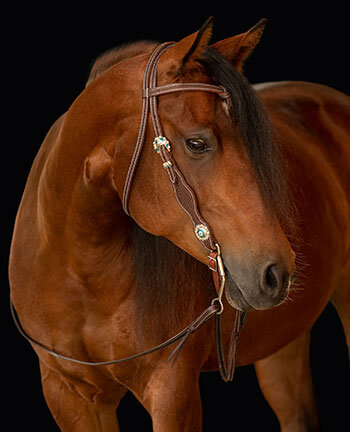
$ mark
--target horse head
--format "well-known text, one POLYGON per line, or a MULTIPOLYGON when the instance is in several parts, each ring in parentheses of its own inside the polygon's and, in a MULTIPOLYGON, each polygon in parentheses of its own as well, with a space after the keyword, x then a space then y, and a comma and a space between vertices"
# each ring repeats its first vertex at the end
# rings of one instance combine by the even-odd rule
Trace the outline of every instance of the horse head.
MULTIPOLYGON (((178 83, 200 83, 222 85, 230 95, 228 101, 206 91, 176 92, 159 96, 157 110, 165 135, 171 144, 171 150, 177 165, 196 195, 200 211, 220 246, 227 275, 226 298, 233 307, 243 310, 264 309, 278 305, 286 299, 292 280, 295 256, 282 227, 288 219, 289 197, 285 170, 264 108, 257 95, 242 74, 243 63, 258 42, 264 29, 264 20, 245 33, 208 45, 211 34, 211 19, 199 31, 186 37, 170 47, 160 58, 157 73, 157 86, 178 83)), ((207 263, 207 251, 194 235, 191 221, 176 200, 167 173, 153 147, 154 132, 149 118, 143 150, 133 182, 128 208, 131 216, 143 229, 154 235, 165 237, 201 262, 207 263)), ((150 52, 124 59, 102 77, 90 83, 88 88, 103 89, 101 82, 109 77, 119 82, 118 93, 111 91, 115 98, 111 105, 118 103, 116 142, 113 153, 109 150, 114 187, 121 200, 126 177, 139 127, 142 99, 142 78, 150 52)), ((101 158, 95 158, 98 166, 101 158)))

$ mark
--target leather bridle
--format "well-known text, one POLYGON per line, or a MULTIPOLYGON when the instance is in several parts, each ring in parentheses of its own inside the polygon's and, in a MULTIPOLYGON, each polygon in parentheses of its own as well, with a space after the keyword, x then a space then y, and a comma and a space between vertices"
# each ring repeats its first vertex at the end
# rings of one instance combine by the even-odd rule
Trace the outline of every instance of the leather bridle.
POLYGON ((203 91, 215 93, 224 98, 230 98, 224 87, 200 83, 178 83, 162 86, 156 86, 157 78, 157 66, 160 56, 171 47, 173 43, 167 42, 157 47, 152 54, 147 64, 144 76, 143 85, 143 103, 140 127, 138 136, 134 151, 126 178, 123 193, 122 202, 125 213, 129 214, 128 204, 133 180, 144 142, 147 127, 148 115, 150 112, 155 135, 154 148, 161 158, 174 190, 175 196, 179 204, 188 215, 191 220, 197 236, 205 247, 209 250, 216 250, 215 244, 216 242, 207 225, 201 216, 198 209, 196 197, 194 193, 177 166, 171 154, 170 144, 163 132, 157 110, 157 97, 166 94, 174 92, 192 91, 203 91), (203 226, 202 231, 195 229, 198 225, 203 226))
POLYGON ((203 311, 191 324, 177 334, 160 345, 134 355, 120 359, 100 362, 87 362, 62 355, 44 346, 29 336, 20 325, 10 297, 10 306, 13 319, 21 335, 37 347, 58 358, 85 365, 94 366, 105 366, 133 360, 160 350, 176 342, 180 341, 168 358, 168 363, 171 359, 175 362, 188 337, 215 316, 217 353, 220 372, 225 382, 233 379, 235 364, 236 351, 239 334, 245 319, 246 313, 236 309, 235 318, 228 353, 228 360, 225 359, 221 334, 221 321, 220 317, 224 308, 222 300, 225 284, 225 271, 221 256, 220 248, 209 227, 199 212, 196 195, 177 166, 171 152, 169 140, 164 136, 157 110, 157 97, 174 92, 190 91, 194 92, 203 91, 213 93, 226 100, 230 103, 229 95, 224 87, 202 83, 178 83, 161 86, 157 86, 157 66, 161 55, 175 44, 171 42, 167 42, 158 46, 151 55, 146 66, 143 83, 143 102, 140 126, 137 141, 125 181, 122 199, 122 203, 125 213, 129 215, 129 209, 128 205, 133 181, 145 139, 149 114, 150 113, 156 138, 153 143, 154 149, 161 157, 164 168, 168 174, 177 201, 181 207, 191 219, 196 237, 208 251, 208 266, 212 271, 214 283, 217 295, 212 301, 210 306, 203 311))

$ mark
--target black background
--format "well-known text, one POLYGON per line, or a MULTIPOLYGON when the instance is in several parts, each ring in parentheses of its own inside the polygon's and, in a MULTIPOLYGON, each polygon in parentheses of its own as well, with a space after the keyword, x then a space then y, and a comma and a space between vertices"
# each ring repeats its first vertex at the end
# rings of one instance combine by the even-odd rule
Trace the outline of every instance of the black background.
MULTIPOLYGON (((262 41, 246 64, 246 75, 252 83, 283 80, 303 80, 325 84, 348 93, 349 66, 348 61, 348 10, 337 2, 314 6, 309 2, 297 3, 286 2, 280 6, 214 2, 215 6, 199 9, 197 3, 150 3, 146 5, 108 3, 82 4, 81 8, 73 8, 71 4, 56 4, 51 2, 44 6, 17 6, 3 15, 3 25, 7 27, 3 55, 3 95, 9 95, 3 131, 9 131, 2 147, 7 153, 3 161, 3 190, 7 196, 6 213, 8 217, 5 238, 5 267, 7 260, 15 215, 31 164, 47 131, 56 118, 64 112, 83 89, 90 66, 96 56, 112 47, 131 40, 146 39, 163 41, 179 39, 199 29, 209 15, 215 16, 212 42, 246 31, 264 16, 269 20, 262 41)), ((324 431, 344 430, 348 427, 349 391, 349 371, 343 331, 335 310, 329 305, 312 330, 311 359, 312 370, 324 431)), ((12 430, 26 428, 35 430, 58 431, 46 406, 42 395, 36 357, 28 345, 17 333, 10 320, 7 305, 8 286, 7 268, 4 268, 5 282, 4 296, 6 333, 2 351, 6 409, 12 430)), ((280 426, 260 392, 252 366, 238 369, 233 383, 224 384, 217 373, 204 374, 201 379, 205 430, 254 430, 257 421, 262 430, 278 431, 280 426)), ((129 394, 122 402, 118 410, 121 430, 150 430, 151 424, 148 416, 129 394)))

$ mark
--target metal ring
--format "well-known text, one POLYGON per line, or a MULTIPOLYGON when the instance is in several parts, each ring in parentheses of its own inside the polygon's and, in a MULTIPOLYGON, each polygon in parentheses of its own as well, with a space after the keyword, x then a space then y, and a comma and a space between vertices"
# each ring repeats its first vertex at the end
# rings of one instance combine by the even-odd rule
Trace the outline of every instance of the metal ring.
POLYGON ((217 315, 223 314, 222 313, 224 309, 224 306, 221 299, 218 297, 217 297, 212 300, 211 305, 214 305, 216 301, 217 302, 218 302, 220 306, 220 310, 217 313, 217 315))

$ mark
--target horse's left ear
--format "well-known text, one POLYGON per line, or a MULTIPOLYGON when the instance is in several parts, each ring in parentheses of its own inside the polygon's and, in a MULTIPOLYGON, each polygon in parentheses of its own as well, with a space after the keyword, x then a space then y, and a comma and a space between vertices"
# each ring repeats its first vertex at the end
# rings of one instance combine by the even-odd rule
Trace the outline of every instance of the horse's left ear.
POLYGON ((197 60, 201 58, 209 42, 212 33, 213 17, 209 17, 200 30, 186 37, 178 42, 172 47, 166 51, 162 57, 162 62, 166 63, 170 66, 169 69, 175 71, 179 74, 182 74, 198 66, 197 60))
POLYGON ((251 53, 259 41, 261 37, 268 19, 262 18, 256 25, 246 32, 235 36, 230 38, 225 39, 210 46, 214 49, 218 51, 232 62, 233 64, 238 70, 242 71, 244 62, 248 57, 251 53))

